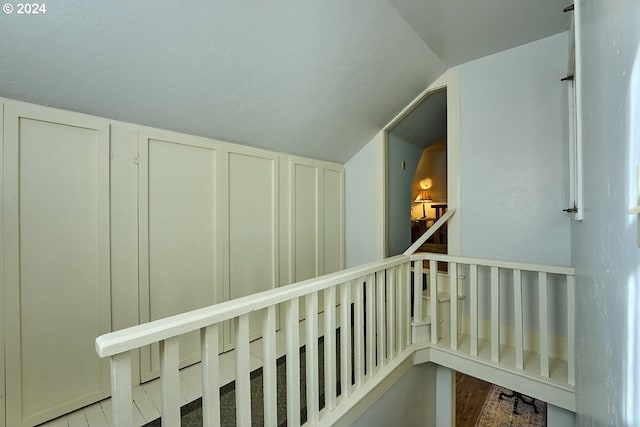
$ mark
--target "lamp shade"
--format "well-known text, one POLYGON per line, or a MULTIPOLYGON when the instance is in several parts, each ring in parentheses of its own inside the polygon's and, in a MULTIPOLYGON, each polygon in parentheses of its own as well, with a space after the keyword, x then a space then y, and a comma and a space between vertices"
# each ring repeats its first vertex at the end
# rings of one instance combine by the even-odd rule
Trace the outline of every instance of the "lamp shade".
POLYGON ((424 203, 428 202, 432 202, 432 199, 428 191, 428 189, 420 189, 418 194, 415 200, 416 203, 420 203, 420 202, 424 203))

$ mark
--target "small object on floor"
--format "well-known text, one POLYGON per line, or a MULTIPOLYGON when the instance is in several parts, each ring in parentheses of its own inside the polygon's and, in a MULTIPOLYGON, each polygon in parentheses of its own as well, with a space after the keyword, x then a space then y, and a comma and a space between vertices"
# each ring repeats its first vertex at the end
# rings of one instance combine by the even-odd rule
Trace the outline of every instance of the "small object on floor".
POLYGON ((514 400, 513 410, 513 414, 520 415, 517 410, 519 401, 523 402, 524 404, 532 406, 535 413, 538 414, 539 412, 535 404, 535 398, 529 397, 522 394, 518 392, 513 391, 509 394, 501 392, 500 393, 498 398, 501 400, 504 398, 510 399, 513 398, 514 400))

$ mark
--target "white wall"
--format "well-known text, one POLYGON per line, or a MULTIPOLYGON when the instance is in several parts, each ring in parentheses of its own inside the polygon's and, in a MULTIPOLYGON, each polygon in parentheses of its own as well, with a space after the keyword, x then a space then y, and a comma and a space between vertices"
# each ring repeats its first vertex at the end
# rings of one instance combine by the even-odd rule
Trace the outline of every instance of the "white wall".
POLYGON ((566 74, 568 42, 567 34, 563 33, 458 66, 461 89, 461 247, 462 255, 507 260, 566 265, 570 264, 570 220, 562 210, 568 203, 567 103, 566 86, 559 80, 566 74))
POLYGON ((547 404, 547 427, 574 427, 575 423, 575 413, 566 410, 550 404, 547 404))
POLYGON ((392 133, 388 135, 387 158, 387 227, 388 232, 387 241, 387 256, 393 256, 403 253, 411 244, 411 219, 410 214, 413 204, 412 183, 422 151, 420 148, 408 143, 392 133), (407 167, 402 168, 403 161, 407 167))
POLYGON ((455 425, 455 420, 453 416, 455 413, 454 404, 455 406, 454 395, 455 372, 448 368, 438 365, 437 368, 436 378, 437 386, 436 405, 437 409, 436 418, 436 426, 451 426, 455 425))
POLYGON ((345 164, 345 262, 347 268, 373 261, 375 257, 375 224, 374 201, 374 140, 365 146, 345 164))
POLYGON ((379 398, 352 426, 357 427, 415 426, 434 427, 441 424, 436 424, 436 394, 435 390, 436 380, 436 365, 428 363, 413 366, 406 374, 379 398))
POLYGON ((640 426, 640 252, 637 244, 639 218, 627 214, 627 209, 638 204, 637 166, 640 161, 640 25, 640 3, 636 0, 583 0, 575 4, 580 33, 576 36, 579 50, 577 75, 581 102, 584 179, 584 221, 573 224, 573 261, 577 271, 577 325, 576 352, 579 356, 577 363, 577 426, 640 426))

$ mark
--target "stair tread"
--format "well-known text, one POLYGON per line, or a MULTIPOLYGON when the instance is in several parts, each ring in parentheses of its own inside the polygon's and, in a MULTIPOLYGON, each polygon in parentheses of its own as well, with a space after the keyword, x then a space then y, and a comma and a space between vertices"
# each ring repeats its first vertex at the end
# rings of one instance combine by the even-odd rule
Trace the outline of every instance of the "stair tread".
MULTIPOLYGON (((443 302, 450 301, 450 293, 446 292, 437 292, 437 296, 436 297, 438 302, 443 302)), ((431 297, 430 293, 424 291, 423 295, 423 299, 429 300, 432 298, 431 297)), ((458 300, 464 299, 466 297, 463 295, 458 294, 458 300)))

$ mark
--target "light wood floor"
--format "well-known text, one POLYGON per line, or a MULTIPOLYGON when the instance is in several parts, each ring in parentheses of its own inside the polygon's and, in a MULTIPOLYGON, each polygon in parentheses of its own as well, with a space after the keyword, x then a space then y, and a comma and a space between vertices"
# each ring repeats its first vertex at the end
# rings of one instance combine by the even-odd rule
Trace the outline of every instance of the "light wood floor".
POLYGON ((493 385, 474 377, 465 375, 460 373, 456 373, 456 427, 474 427, 476 424, 485 401, 493 385))

